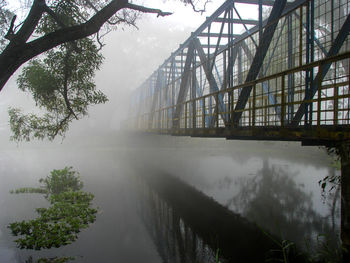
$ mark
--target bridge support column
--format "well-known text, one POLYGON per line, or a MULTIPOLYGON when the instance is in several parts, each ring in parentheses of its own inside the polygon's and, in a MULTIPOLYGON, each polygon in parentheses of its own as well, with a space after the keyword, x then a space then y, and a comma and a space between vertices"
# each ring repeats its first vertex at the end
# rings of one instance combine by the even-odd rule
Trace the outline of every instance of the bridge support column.
POLYGON ((341 237, 343 252, 343 262, 350 262, 350 142, 345 142, 338 146, 338 150, 340 155, 341 161, 341 237))

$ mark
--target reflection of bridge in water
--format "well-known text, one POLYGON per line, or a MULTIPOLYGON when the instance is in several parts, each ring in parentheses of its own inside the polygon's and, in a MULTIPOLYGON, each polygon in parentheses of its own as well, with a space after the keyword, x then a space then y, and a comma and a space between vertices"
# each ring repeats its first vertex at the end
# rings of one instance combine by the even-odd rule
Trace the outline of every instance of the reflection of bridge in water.
POLYGON ((261 0, 228 0, 193 33, 132 95, 129 120, 122 125, 126 128, 163 134, 204 137, 221 137, 231 139, 274 140, 290 140, 301 141, 305 144, 317 145, 336 146, 341 157, 342 165, 342 218, 341 223, 343 244, 350 252, 350 212, 350 176, 350 158, 349 152, 350 128, 349 124, 350 100, 349 86, 350 80, 350 41, 349 37, 350 25, 350 2, 346 0, 296 0, 292 1, 282 0, 277 1, 261 0), (248 15, 243 10, 248 4, 251 9, 248 15))
POLYGON ((161 173, 162 174, 144 174, 139 178, 140 208, 141 216, 157 248, 159 254, 164 262, 182 263, 191 262, 215 262, 217 252, 229 262, 265 262, 265 259, 272 259, 279 253, 268 255, 274 249, 278 249, 277 245, 269 238, 257 226, 238 215, 233 213, 199 191, 170 175, 161 173))

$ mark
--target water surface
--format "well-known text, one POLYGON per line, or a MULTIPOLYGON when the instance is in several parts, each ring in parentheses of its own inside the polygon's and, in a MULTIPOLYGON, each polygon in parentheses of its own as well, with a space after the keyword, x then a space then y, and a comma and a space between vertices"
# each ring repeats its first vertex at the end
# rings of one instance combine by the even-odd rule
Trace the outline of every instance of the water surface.
MULTIPOLYGON (((140 196, 137 178, 149 175, 163 176, 165 186, 167 175, 177 178, 185 185, 192 187, 206 198, 210 198, 231 213, 240 215, 246 221, 257 225, 272 234, 284 239, 289 239, 301 246, 305 246, 305 240, 313 240, 320 234, 328 234, 337 233, 339 226, 339 210, 338 203, 322 199, 318 181, 335 171, 330 166, 331 161, 324 151, 315 147, 302 147, 296 143, 241 142, 216 139, 199 139, 164 136, 128 136, 122 135, 118 137, 106 137, 78 142, 73 139, 67 140, 62 144, 55 145, 23 146, 18 148, 8 147, 0 152, 0 212, 0 254, 1 262, 23 262, 30 256, 76 256, 76 262, 165 262, 182 262, 186 253, 187 261, 191 262, 191 255, 197 255, 201 262, 211 262, 215 257, 215 249, 198 234, 190 223, 185 220, 186 214, 181 214, 167 198, 158 194, 156 189, 149 189, 157 195, 157 203, 162 203, 163 211, 178 214, 178 228, 198 236, 196 246, 182 246, 183 242, 171 242, 162 235, 156 235, 154 213, 155 209, 148 210, 155 200, 144 203, 147 198, 140 196), (11 222, 35 217, 34 208, 47 206, 46 200, 39 195, 9 195, 10 189, 26 186, 34 186, 53 169, 60 169, 66 166, 72 166, 79 171, 85 184, 84 190, 92 192, 95 196, 94 205, 100 208, 96 222, 80 233, 78 241, 71 245, 47 251, 22 251, 17 249, 6 226, 11 222), (160 244, 173 244, 173 250, 161 248, 160 244), (190 254, 179 249, 182 247, 198 252, 190 254)), ((210 202, 202 202, 201 206, 210 206, 210 202)), ((188 186, 179 186, 179 193, 188 186)))

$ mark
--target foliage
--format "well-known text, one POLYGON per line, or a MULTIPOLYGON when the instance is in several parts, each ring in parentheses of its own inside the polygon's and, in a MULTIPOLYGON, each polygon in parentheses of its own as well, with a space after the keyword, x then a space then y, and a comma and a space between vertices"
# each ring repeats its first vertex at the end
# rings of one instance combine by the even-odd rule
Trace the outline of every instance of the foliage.
POLYGON ((318 262, 337 263, 342 262, 342 254, 340 241, 338 238, 336 246, 334 246, 334 240, 329 237, 330 236, 324 235, 320 235, 318 236, 317 237, 317 246, 314 253, 309 253, 310 257, 308 262, 318 262))
POLYGON ((216 251, 215 259, 215 263, 222 263, 219 258, 219 247, 216 251))
POLYGON ((17 81, 19 88, 23 91, 31 93, 32 96, 38 107, 46 112, 44 115, 40 116, 33 114, 23 114, 20 109, 14 108, 9 108, 10 124, 13 134, 11 138, 16 141, 47 138, 53 140, 56 135, 64 135, 68 129, 68 125, 72 120, 81 118, 88 114, 88 107, 92 105, 104 103, 108 101, 107 97, 100 91, 96 90, 96 87, 93 81, 94 73, 101 65, 103 57, 99 53, 95 44, 91 39, 87 38, 74 42, 74 46, 67 44, 53 50, 48 51, 43 59, 33 59, 22 71, 17 81), (78 53, 75 49, 79 49, 78 53))
MULTIPOLYGON (((45 248, 58 247, 72 243, 77 239, 77 235, 83 228, 87 228, 89 223, 93 223, 96 219, 97 209, 91 207, 94 196, 90 193, 82 191, 83 184, 80 180, 76 172, 72 170, 72 167, 67 167, 61 170, 53 170, 50 175, 39 181, 44 185, 39 188, 22 188, 18 189, 13 193, 46 193, 46 198, 52 205, 48 208, 37 208, 36 211, 40 216, 31 220, 11 223, 8 227, 10 228, 14 236, 23 236, 15 241, 20 249, 33 249, 38 250, 45 248)), ((64 261, 56 261, 59 262, 66 262, 64 261)))
POLYGON ((73 257, 61 257, 59 258, 42 258, 38 259, 38 263, 64 263, 74 259, 73 257))
POLYGON ((338 187, 340 187, 340 175, 337 173, 329 175, 328 175, 323 178, 323 179, 318 182, 321 187, 322 191, 322 195, 325 195, 326 193, 326 189, 327 185, 330 185, 330 189, 328 191, 330 192, 337 188, 338 187))
POLYGON ((289 240, 283 239, 280 241, 274 238, 261 228, 259 227, 262 232, 278 246, 278 249, 270 251, 267 257, 266 262, 282 262, 286 263, 291 262, 295 262, 322 263, 338 263, 342 262, 342 257, 340 241, 338 239, 336 244, 334 247, 334 241, 332 237, 325 235, 318 235, 316 239, 317 243, 316 247, 312 247, 308 242, 306 246, 307 250, 303 252, 298 251, 297 245, 293 242, 289 240))
MULTIPOLYGON (((322 190, 322 195, 325 200, 327 193, 331 195, 333 191, 337 191, 340 187, 341 180, 340 173, 334 172, 329 175, 325 176, 323 179, 318 182, 322 190), (325 189, 329 188, 328 191, 325 189)), ((340 162, 340 153, 338 147, 326 147, 325 149, 327 153, 330 157, 332 161, 331 162, 330 166, 338 171, 340 171, 341 167, 340 162)))
POLYGON ((4 38, 7 32, 6 31, 8 27, 9 23, 10 20, 11 22, 11 18, 13 15, 13 13, 6 8, 7 4, 6 1, 2 0, 0 0, 0 51, 2 51, 6 42, 6 39, 4 38))
MULTIPOLYGON (((74 257, 55 257, 53 258, 40 258, 36 261, 39 263, 65 263, 75 259, 74 257)), ((30 256, 28 260, 26 260, 26 263, 33 263, 33 258, 30 256)))
MULTIPOLYGON (((44 188, 51 194, 58 194, 63 192, 72 191, 78 191, 82 189, 83 187, 83 183, 80 179, 79 177, 79 173, 73 170, 72 171, 72 167, 65 167, 64 169, 51 171, 50 175, 44 179, 40 179, 39 182, 44 184, 44 188)), ((51 196, 51 198, 55 198, 53 197, 51 196)))
MULTIPOLYGON (((76 119, 80 119, 88 114, 88 107, 92 105, 104 103, 108 101, 107 97, 100 91, 97 90, 93 81, 95 71, 99 69, 103 59, 93 39, 88 38, 84 38, 71 43, 67 43, 46 52, 43 57, 31 60, 28 65, 24 67, 17 81, 19 89, 23 91, 31 94, 36 104, 44 114, 23 114, 19 108, 9 108, 10 126, 13 133, 11 139, 17 141, 28 141, 32 139, 42 139, 47 138, 52 141, 57 135, 64 136, 69 127, 69 123, 76 119)), ((39 35, 45 35, 63 26, 72 26, 84 22, 84 16, 88 16, 88 6, 81 1, 47 1, 47 5, 55 15, 50 15, 45 13, 41 21, 35 29, 35 33, 39 35)), ((91 0, 91 4, 96 4, 98 1, 91 0)))
POLYGON ((22 187, 24 188, 20 188, 13 190, 10 191, 11 194, 29 193, 37 193, 42 194, 46 194, 49 192, 46 189, 42 188, 26 187, 22 187))

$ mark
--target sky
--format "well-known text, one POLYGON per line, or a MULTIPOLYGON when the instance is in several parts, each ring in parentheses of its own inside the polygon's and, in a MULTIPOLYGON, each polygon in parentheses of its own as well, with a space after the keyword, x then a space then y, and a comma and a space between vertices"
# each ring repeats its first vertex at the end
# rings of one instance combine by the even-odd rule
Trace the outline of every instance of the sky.
MULTIPOLYGON (((190 5, 186 5, 175 0, 154 0, 150 1, 134 1, 135 4, 143 4, 148 7, 155 8, 174 13, 170 16, 164 17, 158 17, 154 14, 144 14, 136 23, 138 29, 131 27, 118 28, 107 35, 104 40, 105 46, 102 51, 105 59, 101 68, 96 74, 95 80, 97 87, 108 96, 109 102, 103 105, 97 105, 89 109, 89 116, 72 124, 67 136, 102 128, 104 129, 119 130, 121 120, 126 118, 128 106, 128 98, 130 90, 136 89, 164 60, 170 56, 171 52, 177 49, 180 44, 188 38, 191 32, 195 31, 198 26, 205 21, 206 17, 211 15, 224 1, 220 0, 213 1, 207 5, 207 12, 202 14, 194 12, 190 5)), ((11 78, 2 91, 0 95, 0 137, 7 140, 10 135, 7 110, 9 106, 21 108, 28 112, 38 112, 34 103, 29 95, 18 90, 16 86, 16 80, 19 70, 11 78)), ((9 1, 12 6, 19 1, 9 1)))

